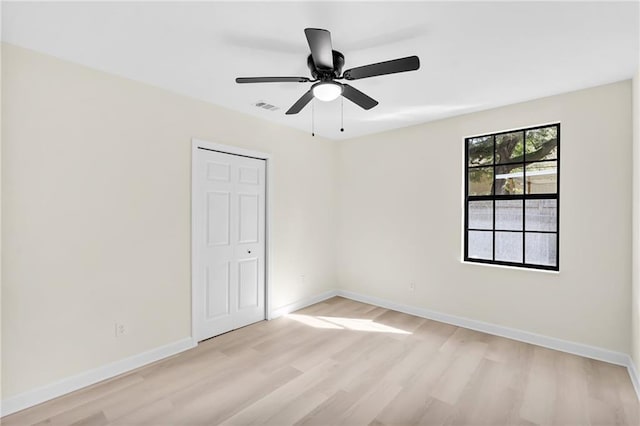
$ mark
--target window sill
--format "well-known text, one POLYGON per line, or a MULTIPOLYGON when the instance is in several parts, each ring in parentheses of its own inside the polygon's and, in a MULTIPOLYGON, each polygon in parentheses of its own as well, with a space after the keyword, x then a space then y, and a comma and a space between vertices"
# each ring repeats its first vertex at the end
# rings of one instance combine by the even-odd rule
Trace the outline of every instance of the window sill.
POLYGON ((541 269, 522 267, 515 266, 486 263, 476 262, 461 260, 460 262, 463 264, 484 267, 490 267, 494 268, 507 269, 521 271, 534 272, 559 275, 561 271, 557 271, 545 269, 541 269))

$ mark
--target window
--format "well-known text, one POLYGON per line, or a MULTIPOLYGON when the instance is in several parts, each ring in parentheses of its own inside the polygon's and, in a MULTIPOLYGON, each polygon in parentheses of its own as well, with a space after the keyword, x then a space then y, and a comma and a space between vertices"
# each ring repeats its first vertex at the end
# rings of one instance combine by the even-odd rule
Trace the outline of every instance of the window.
POLYGON ((464 257, 466 261, 553 270, 559 270, 559 160, 560 124, 555 124, 467 138, 465 140, 465 234, 464 257))

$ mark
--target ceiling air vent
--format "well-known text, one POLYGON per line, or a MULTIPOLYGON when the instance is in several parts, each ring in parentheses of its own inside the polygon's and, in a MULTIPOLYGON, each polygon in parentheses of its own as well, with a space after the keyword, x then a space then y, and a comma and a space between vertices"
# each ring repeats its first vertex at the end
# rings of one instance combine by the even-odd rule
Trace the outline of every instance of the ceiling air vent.
POLYGON ((254 103, 253 104, 253 105, 259 108, 271 111, 275 111, 280 109, 280 108, 276 106, 266 102, 262 101, 258 101, 254 103))

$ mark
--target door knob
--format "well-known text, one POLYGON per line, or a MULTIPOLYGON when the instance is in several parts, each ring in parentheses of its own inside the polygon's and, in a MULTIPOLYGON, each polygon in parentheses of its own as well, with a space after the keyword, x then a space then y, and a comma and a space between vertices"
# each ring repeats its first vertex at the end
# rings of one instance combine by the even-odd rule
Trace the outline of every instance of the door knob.
POLYGON ((251 250, 247 250, 247 253, 250 254, 251 254, 251 250))

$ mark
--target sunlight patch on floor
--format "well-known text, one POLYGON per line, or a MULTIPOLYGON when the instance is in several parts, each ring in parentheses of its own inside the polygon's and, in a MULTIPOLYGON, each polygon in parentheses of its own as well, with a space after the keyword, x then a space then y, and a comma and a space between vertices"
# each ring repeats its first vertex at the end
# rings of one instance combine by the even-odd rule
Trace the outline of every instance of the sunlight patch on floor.
POLYGON ((413 333, 404 330, 381 324, 369 319, 347 318, 339 317, 317 316, 294 314, 288 314, 287 317, 306 325, 316 328, 331 329, 342 329, 358 331, 403 334, 408 335, 413 333))
POLYGON ((315 328, 334 329, 344 329, 344 327, 328 322, 313 316, 294 314, 289 314, 285 316, 294 320, 301 323, 315 328))

